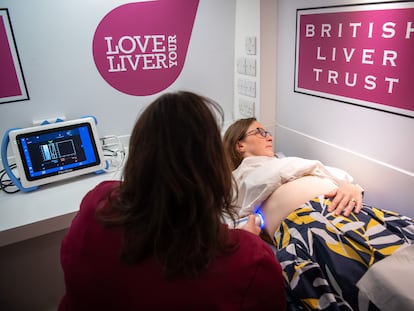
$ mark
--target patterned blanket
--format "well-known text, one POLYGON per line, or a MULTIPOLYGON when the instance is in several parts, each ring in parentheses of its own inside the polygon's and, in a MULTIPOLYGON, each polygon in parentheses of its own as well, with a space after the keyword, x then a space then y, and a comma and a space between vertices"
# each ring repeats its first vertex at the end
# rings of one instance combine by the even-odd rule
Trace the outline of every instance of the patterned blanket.
POLYGON ((305 308, 312 310, 359 310, 357 282, 370 266, 396 251, 402 246, 409 244, 414 244, 414 220, 390 211, 382 210, 364 205, 360 213, 351 215, 347 217, 334 215, 328 212, 327 208, 331 201, 322 196, 308 202, 290 214, 280 227, 274 237, 277 257, 283 268, 285 277, 293 297, 297 297, 305 308))

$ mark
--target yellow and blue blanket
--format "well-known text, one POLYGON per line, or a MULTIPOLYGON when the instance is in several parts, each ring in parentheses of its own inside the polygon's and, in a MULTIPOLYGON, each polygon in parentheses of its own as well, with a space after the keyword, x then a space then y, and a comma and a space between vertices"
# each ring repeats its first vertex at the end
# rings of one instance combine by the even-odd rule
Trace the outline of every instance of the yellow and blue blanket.
POLYGON ((290 214, 281 225, 274 237, 276 249, 276 255, 282 266, 291 295, 299 300, 303 308, 310 310, 359 310, 358 301, 358 289, 356 284, 369 267, 397 250, 402 246, 408 244, 414 244, 414 223, 413 219, 388 211, 364 205, 360 213, 352 214, 347 217, 341 215, 337 216, 326 211, 331 201, 322 196, 308 202, 290 214))

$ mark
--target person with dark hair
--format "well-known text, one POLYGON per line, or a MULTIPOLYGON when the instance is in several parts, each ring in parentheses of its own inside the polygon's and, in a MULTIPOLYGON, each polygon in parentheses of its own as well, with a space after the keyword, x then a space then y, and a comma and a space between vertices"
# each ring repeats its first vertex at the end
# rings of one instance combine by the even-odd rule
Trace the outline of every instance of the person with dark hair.
MULTIPOLYGON (((255 117, 235 121, 225 132, 223 142, 235 182, 234 186, 238 193, 236 200, 239 217, 243 217, 259 210, 264 219, 266 232, 272 237, 276 255, 283 268, 287 284, 289 307, 297 307, 295 303, 296 299, 309 310, 367 310, 362 297, 367 297, 379 306, 379 301, 372 297, 390 297, 388 287, 376 286, 372 292, 366 291, 368 281, 360 284, 365 289, 361 290, 357 283, 369 268, 395 252, 399 254, 404 249, 414 251, 414 221, 408 217, 389 211, 368 206, 363 203, 363 189, 353 181, 352 176, 340 169, 327 166, 316 160, 311 160, 295 157, 277 157, 273 148, 273 137, 255 117), (384 296, 384 290, 388 291, 384 296)), ((412 261, 394 258, 404 267, 412 267, 412 261)), ((374 273, 373 279, 383 280, 384 276, 374 273)))
POLYGON ((66 292, 59 305, 59 310, 277 310, 284 310, 286 302, 281 268, 271 248, 258 237, 260 229, 255 223, 254 217, 250 217, 244 229, 232 229, 224 223, 223 218, 236 219, 233 199, 232 176, 224 153, 218 121, 223 121, 223 112, 220 106, 210 99, 191 92, 181 91, 162 95, 153 101, 141 114, 134 127, 130 138, 128 155, 121 181, 104 181, 87 193, 62 243, 61 252, 61 262, 65 278, 66 292))

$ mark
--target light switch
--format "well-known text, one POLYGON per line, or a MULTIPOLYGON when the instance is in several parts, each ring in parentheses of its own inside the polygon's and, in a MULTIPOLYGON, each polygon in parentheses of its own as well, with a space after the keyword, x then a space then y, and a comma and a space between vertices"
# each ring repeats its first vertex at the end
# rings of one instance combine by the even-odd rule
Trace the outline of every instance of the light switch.
POLYGON ((246 54, 251 55, 256 55, 256 37, 254 36, 247 36, 245 40, 245 48, 246 54))

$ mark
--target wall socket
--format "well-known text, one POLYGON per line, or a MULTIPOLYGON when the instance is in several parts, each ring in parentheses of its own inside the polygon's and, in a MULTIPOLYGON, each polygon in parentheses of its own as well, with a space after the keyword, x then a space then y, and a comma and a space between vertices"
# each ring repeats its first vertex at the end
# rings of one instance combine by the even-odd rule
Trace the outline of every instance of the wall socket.
POLYGON ((256 76, 256 59, 253 57, 238 57, 237 60, 237 73, 239 74, 252 76, 256 76))
POLYGON ((247 96, 255 98, 256 96, 256 82, 252 80, 239 78, 237 82, 237 88, 238 94, 247 96))
POLYGON ((247 118, 254 117, 255 115, 255 102, 251 100, 243 99, 245 98, 240 98, 239 101, 239 112, 242 117, 247 118))

